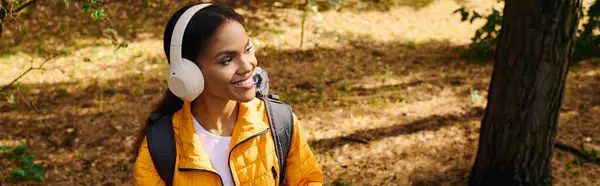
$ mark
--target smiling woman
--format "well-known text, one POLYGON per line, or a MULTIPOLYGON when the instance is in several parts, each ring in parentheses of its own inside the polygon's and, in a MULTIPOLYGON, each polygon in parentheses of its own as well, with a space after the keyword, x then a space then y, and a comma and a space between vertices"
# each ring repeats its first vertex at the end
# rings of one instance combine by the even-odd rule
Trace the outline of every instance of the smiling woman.
MULTIPOLYGON (((135 185, 322 185, 323 174, 318 163, 309 147, 295 116, 293 116, 292 132, 287 155, 283 161, 284 168, 279 166, 280 151, 275 144, 277 134, 268 134, 273 132, 267 112, 268 104, 256 97, 253 73, 258 66, 251 40, 245 32, 243 17, 230 8, 219 5, 200 4, 183 7, 173 15, 167 24, 164 35, 164 49, 170 64, 168 86, 169 88, 149 119, 145 124, 136 145, 138 152, 134 168, 135 185), (170 120, 168 127, 162 130, 173 130, 174 144, 168 148, 175 152, 166 159, 157 158, 154 142, 148 134, 155 134, 146 129, 154 129, 152 117, 156 114, 170 117, 161 117, 170 120), (174 161, 174 169, 163 167, 164 161, 174 161)), ((159 142, 161 146, 169 145, 166 140, 159 142)))

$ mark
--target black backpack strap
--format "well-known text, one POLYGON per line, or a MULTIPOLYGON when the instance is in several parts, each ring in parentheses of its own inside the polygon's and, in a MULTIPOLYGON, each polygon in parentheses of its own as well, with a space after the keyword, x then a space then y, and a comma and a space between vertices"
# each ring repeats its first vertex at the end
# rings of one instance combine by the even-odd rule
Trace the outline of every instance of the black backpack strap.
POLYGON ((279 185, 281 186, 285 185, 286 163, 286 159, 289 152, 292 136, 294 132, 293 121, 293 113, 290 106, 278 100, 276 96, 269 96, 269 98, 262 98, 265 104, 269 121, 270 126, 274 141, 280 169, 279 180, 279 185))
POLYGON ((174 133, 172 123, 172 116, 163 116, 157 113, 153 113, 148 119, 148 127, 146 131, 147 140, 147 144, 151 158, 156 169, 156 170, 161 178, 166 184, 167 186, 171 186, 173 181, 176 158, 176 147, 174 133))

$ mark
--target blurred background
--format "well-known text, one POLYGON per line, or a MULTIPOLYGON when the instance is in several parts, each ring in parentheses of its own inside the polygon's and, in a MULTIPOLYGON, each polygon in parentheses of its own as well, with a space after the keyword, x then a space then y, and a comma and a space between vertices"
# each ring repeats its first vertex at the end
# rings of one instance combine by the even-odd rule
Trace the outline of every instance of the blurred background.
MULTIPOLYGON (((502 19, 503 2, 494 0, 225 0, 218 2, 230 5, 245 17, 247 32, 253 40, 259 65, 269 73, 271 89, 294 108, 325 174, 325 185, 465 185, 476 154, 480 128, 493 66, 493 54, 502 19)), ((167 19, 178 9, 188 4, 201 1, 153 0, 118 1, 114 0, 2 0, 0 52, 0 185, 132 185, 133 141, 154 104, 167 89, 166 76, 168 65, 162 46, 162 36, 167 19)), ((579 147, 600 151, 600 99, 599 29, 600 2, 585 0, 580 29, 577 35, 574 58, 568 75, 558 129, 557 140, 579 147)), ((555 149, 551 165, 554 184, 562 185, 600 185, 600 164, 586 162, 570 153, 555 149)))

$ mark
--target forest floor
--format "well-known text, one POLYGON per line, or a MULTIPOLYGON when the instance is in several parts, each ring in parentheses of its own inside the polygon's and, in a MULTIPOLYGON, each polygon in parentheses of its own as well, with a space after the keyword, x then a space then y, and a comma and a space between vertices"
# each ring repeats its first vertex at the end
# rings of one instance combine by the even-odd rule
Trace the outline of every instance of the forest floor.
MULTIPOLYGON (((465 61, 459 56, 482 21, 460 22, 460 15, 451 13, 462 5, 483 12, 495 4, 496 0, 439 0, 435 1, 420 1, 387 7, 357 3, 338 11, 325 9, 318 15, 310 14, 306 22, 305 42, 299 48, 302 11, 286 8, 250 10, 238 9, 246 18, 248 32, 256 46, 259 65, 269 72, 272 90, 293 107, 308 136, 324 172, 326 185, 465 185, 477 151, 480 124, 486 104, 487 92, 493 67, 492 60, 482 64, 465 61)), ((48 59, 44 66, 47 70, 33 70, 18 81, 17 85, 0 93, 0 145, 15 146, 25 141, 36 163, 43 165, 47 185, 132 185, 132 144, 152 106, 166 89, 165 73, 168 66, 162 50, 162 33, 164 24, 172 12, 182 5, 147 5, 146 9, 119 4, 112 10, 128 10, 117 13, 107 10, 110 21, 94 21, 77 6, 62 7, 52 3, 40 3, 37 10, 19 17, 18 24, 8 22, 0 44, 0 85, 6 85, 30 67, 39 65, 48 59), (102 31, 110 26, 118 30, 117 45, 101 35, 102 31), (117 48, 118 42, 127 42, 127 47, 117 48), (59 7, 64 11, 52 11, 59 7), (52 59, 51 54, 60 54, 52 59)), ((561 142, 576 147, 600 147, 600 64, 598 59, 587 59, 572 64, 568 74, 556 139, 561 142)), ((551 160, 554 185, 600 185, 600 165, 580 161, 571 153, 555 149, 551 160)), ((18 181, 10 176, 12 170, 23 165, 9 158, 5 151, 0 158, 0 185, 41 184, 34 181, 18 181)))

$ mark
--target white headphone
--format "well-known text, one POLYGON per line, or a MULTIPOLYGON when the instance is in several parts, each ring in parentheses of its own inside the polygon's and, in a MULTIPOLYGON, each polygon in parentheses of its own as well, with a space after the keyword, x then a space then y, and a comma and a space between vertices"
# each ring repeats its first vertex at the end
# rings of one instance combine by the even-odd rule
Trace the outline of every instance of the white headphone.
POLYGON ((187 9, 179 18, 174 28, 171 39, 170 48, 170 67, 168 71, 168 87, 172 93, 181 99, 190 102, 197 98, 201 94, 204 89, 204 83, 205 85, 203 74, 197 65, 192 61, 182 57, 182 45, 185 29, 188 23, 195 13, 212 4, 206 3, 208 4, 198 4, 187 9))

